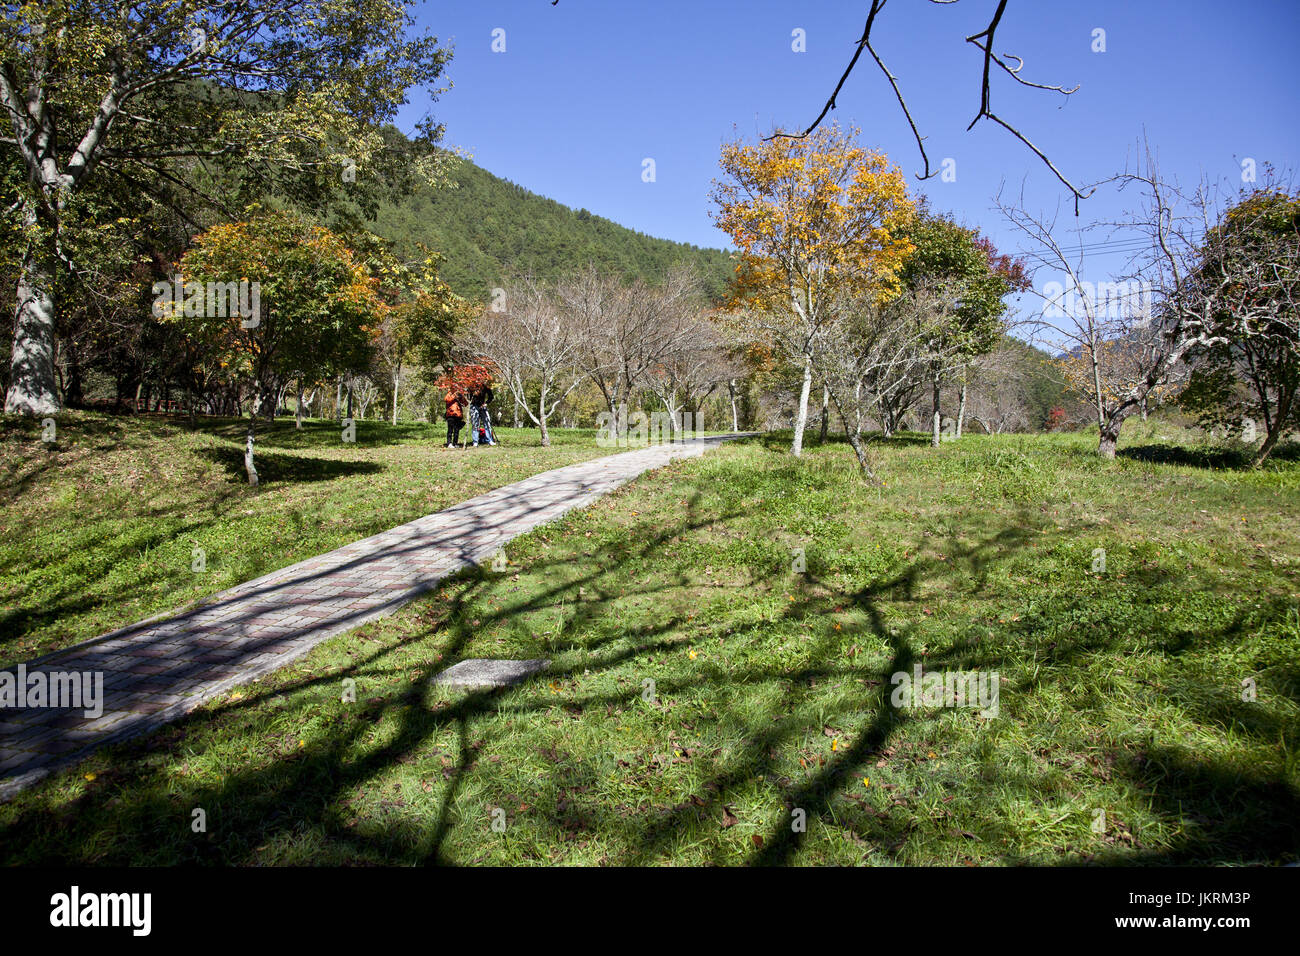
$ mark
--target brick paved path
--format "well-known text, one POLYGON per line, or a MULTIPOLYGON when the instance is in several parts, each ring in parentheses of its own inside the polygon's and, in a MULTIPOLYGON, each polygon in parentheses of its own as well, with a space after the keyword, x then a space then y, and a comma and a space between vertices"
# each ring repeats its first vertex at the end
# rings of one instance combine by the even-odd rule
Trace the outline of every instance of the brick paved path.
POLYGON ((512 538, 592 501, 643 472, 684 456, 695 457, 725 438, 710 438, 622 453, 545 472, 211 596, 190 608, 144 621, 26 664, 27 672, 73 671, 103 673, 103 714, 87 719, 81 709, 0 708, 0 800, 7 799, 52 771, 71 764, 98 747, 156 729, 232 688, 278 669, 329 638, 398 609, 462 567, 484 561, 512 538))

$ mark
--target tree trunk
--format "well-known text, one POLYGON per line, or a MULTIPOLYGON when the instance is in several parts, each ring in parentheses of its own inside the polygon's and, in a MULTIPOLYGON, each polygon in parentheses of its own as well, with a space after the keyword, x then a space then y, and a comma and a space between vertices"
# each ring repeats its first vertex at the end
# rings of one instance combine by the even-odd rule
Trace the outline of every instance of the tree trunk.
POLYGON ((873 483, 877 483, 877 479, 859 435, 855 433, 854 429, 849 428, 839 400, 830 394, 829 388, 827 388, 827 397, 834 400, 836 410, 839 415, 847 437, 856 457, 860 469, 865 478, 873 483))
POLYGON ((16 299, 17 311, 11 358, 10 382, 4 408, 6 413, 34 416, 52 415, 59 411, 54 374, 56 258, 51 239, 46 239, 39 229, 35 210, 25 203, 24 223, 37 233, 27 246, 20 266, 16 299))
POLYGON ((1277 403, 1271 416, 1265 408, 1265 440, 1252 459, 1252 468, 1258 468, 1267 459, 1278 443, 1286 427, 1283 423, 1291 419, 1293 405, 1297 398, 1296 392, 1290 389, 1279 390, 1277 403))
POLYGON ((739 432, 736 396, 736 384, 735 379, 728 380, 728 389, 732 413, 733 424, 732 431, 734 434, 739 432))
POLYGON ((296 396, 295 425, 296 429, 302 430, 303 417, 302 413, 303 407, 303 391, 301 377, 296 381, 296 396))
POLYGON ((399 362, 397 367, 393 370, 393 424, 398 423, 398 387, 402 381, 402 363, 399 362))
POLYGON ((1114 459, 1116 454, 1116 448, 1122 425, 1123 418, 1112 415, 1104 421, 1100 429, 1098 452, 1103 458, 1114 459))
POLYGON ((675 392, 671 398, 661 398, 668 412, 670 423, 670 441, 677 441, 682 435, 684 424, 682 417, 682 410, 685 404, 674 407, 676 397, 675 392))
POLYGON ((932 397, 933 401, 932 414, 932 447, 939 448, 941 439, 941 415, 940 402, 941 392, 939 375, 935 374, 932 379, 932 397))
POLYGON ((967 383, 964 379, 960 387, 958 413, 956 423, 955 437, 959 439, 962 435, 962 431, 965 417, 967 402, 967 383))
MULTIPOLYGON (((1104 432, 1106 428, 1106 417, 1104 411, 1104 402, 1100 374, 1100 364, 1097 356, 1096 333, 1090 333, 1090 357, 1093 381, 1094 394, 1099 430, 1104 432)), ((1107 457, 1113 457, 1113 446, 1112 455, 1107 457)))
POLYGON ((547 426, 546 401, 547 390, 545 377, 543 379, 540 394, 537 420, 539 425, 541 437, 541 443, 543 447, 549 447, 550 443, 549 432, 547 426))
POLYGON ((84 381, 80 357, 75 347, 70 344, 67 349, 68 359, 68 378, 66 387, 64 391, 64 406, 74 408, 81 408, 84 404, 84 381))
POLYGON ((244 462, 250 486, 258 486, 259 479, 254 462, 255 428, 257 416, 260 409, 261 401, 260 397, 255 398, 250 409, 245 451, 244 462))
POLYGON ((1278 442, 1282 432, 1282 427, 1275 425, 1266 432, 1265 440, 1252 459, 1252 468, 1259 468, 1271 453, 1278 442))
POLYGON ((802 383, 794 426, 794 434, 791 451, 794 456, 800 457, 802 452, 804 431, 807 423, 808 402, 811 388, 812 374, 811 356, 806 356, 802 383))
POLYGON ((855 384, 854 395, 855 395, 854 406, 857 410, 855 425, 855 433, 857 437, 861 437, 863 422, 861 395, 862 389, 862 382, 859 378, 855 384))

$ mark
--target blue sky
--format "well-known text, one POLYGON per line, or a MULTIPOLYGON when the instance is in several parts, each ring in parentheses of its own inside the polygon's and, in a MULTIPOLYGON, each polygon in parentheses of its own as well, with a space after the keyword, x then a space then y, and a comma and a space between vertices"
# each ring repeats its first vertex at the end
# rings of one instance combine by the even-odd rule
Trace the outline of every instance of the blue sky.
MULTIPOLYGON (((833 88, 861 32, 868 2, 559 0, 446 0, 416 6, 419 23, 456 48, 448 75, 454 86, 433 105, 417 92, 402 116, 405 129, 429 111, 447 126, 447 143, 464 148, 486 169, 544 195, 649 234, 702 245, 728 246, 727 238, 711 225, 707 198, 721 142, 810 123, 833 88), (642 182, 642 163, 655 159, 656 182, 642 182), (806 34, 806 53, 791 50, 794 29, 806 34), (491 50, 495 29, 504 30, 505 53, 491 50)), ((1243 157, 1293 170, 1300 153, 1299 66, 1293 49, 1300 30, 1300 3, 1295 0, 1012 0, 999 32, 996 51, 1023 56, 1026 79, 1081 88, 1066 101, 1058 94, 1022 89, 1006 77, 994 78, 994 108, 1045 150, 1072 181, 1083 184, 1119 172, 1145 130, 1165 169, 1187 184, 1205 174, 1237 186, 1243 157), (1096 28, 1105 30, 1106 52, 1091 51, 1096 28)), ((885 79, 865 56, 841 93, 834 119, 861 127, 863 144, 885 150, 936 207, 984 230, 1001 247, 1013 252, 1020 241, 989 207, 1002 182, 1035 210, 1061 209, 1073 221, 1070 195, 1028 149, 986 120, 965 132, 978 107, 980 53, 963 39, 986 25, 996 0, 968 0, 941 6, 919 0, 892 0, 878 19, 874 43, 899 78, 934 165, 953 158, 956 181, 915 181, 921 158, 885 79)), ((1123 209, 1123 198, 1104 191, 1081 204, 1079 225, 1116 218, 1123 209)), ((1119 270, 1123 257, 1114 254, 1090 260, 1093 271, 1119 270)))

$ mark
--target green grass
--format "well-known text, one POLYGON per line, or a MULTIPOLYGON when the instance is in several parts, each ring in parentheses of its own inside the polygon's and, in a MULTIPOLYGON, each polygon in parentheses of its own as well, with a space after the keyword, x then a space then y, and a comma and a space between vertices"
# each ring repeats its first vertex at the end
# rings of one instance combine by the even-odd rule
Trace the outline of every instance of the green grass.
POLYGON ((914 434, 870 445, 885 486, 860 483, 845 444, 813 445, 801 461, 784 454, 788 436, 771 435, 674 464, 511 544, 507 572, 474 571, 393 616, 326 643, 281 672, 232 693, 157 735, 100 753, 0 807, 0 845, 5 863, 419 864, 882 864, 1269 863, 1295 860, 1300 849, 1300 541, 1300 469, 1292 449, 1260 472, 1234 470, 1227 451, 1196 447, 1154 422, 1131 432, 1115 463, 1095 459, 1089 435, 972 437, 931 450, 914 434), (928 670, 997 671, 1001 713, 989 720, 970 709, 892 707, 890 676, 920 663, 928 670), (507 692, 455 694, 430 689, 428 679, 454 661, 478 657, 551 657, 549 674, 507 692), (356 679, 357 703, 341 702, 343 679, 356 679), (191 831, 194 809, 206 810, 207 833, 191 831), (1253 680, 1258 699, 1242 701, 1242 680, 1253 680), (807 573, 792 571, 795 549, 803 549, 807 573), (1097 549, 1105 549, 1105 572, 1092 571, 1097 549))
POLYGON ((42 443, 40 423, 5 416, 0 422, 0 667, 69 646, 415 518, 532 474, 609 453, 595 445, 595 431, 554 429, 551 448, 541 448, 535 431, 499 429, 501 444, 494 448, 446 449, 444 425, 358 422, 355 443, 344 443, 338 423, 315 419, 298 431, 291 420, 259 425, 256 460, 262 485, 249 487, 243 467, 244 422, 202 418, 192 429, 183 418, 128 418, 86 413, 61 414, 54 443, 42 443), (202 549, 206 571, 195 573, 194 549, 202 549))

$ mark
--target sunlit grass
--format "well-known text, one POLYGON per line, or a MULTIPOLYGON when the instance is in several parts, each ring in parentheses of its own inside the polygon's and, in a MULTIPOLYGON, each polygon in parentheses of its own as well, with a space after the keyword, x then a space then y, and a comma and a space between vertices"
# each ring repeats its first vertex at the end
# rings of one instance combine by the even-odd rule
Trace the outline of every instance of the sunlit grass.
POLYGON ((1300 846, 1300 544, 1295 536, 1300 468, 1288 452, 1262 473, 1234 470, 1172 428, 1151 423, 1112 464, 1093 457, 1089 435, 967 437, 934 450, 912 435, 870 445, 885 487, 860 482, 845 444, 815 445, 797 462, 784 452, 789 436, 771 435, 668 466, 510 545, 506 572, 467 574, 394 616, 328 642, 298 662, 138 744, 101 753, 0 808, 5 862, 300 864, 456 862, 462 864, 855 864, 1270 863, 1296 859, 1300 846), (891 674, 924 669, 996 671, 1001 679, 998 717, 952 708, 896 709, 890 702, 891 674), (544 677, 498 694, 447 693, 427 686, 434 673, 465 657, 551 658, 544 677), (357 680, 357 703, 340 700, 343 678, 357 680), (208 832, 191 832, 193 808, 206 809, 208 832))

